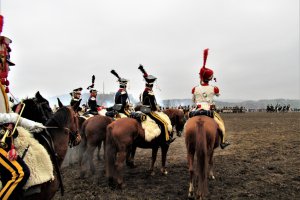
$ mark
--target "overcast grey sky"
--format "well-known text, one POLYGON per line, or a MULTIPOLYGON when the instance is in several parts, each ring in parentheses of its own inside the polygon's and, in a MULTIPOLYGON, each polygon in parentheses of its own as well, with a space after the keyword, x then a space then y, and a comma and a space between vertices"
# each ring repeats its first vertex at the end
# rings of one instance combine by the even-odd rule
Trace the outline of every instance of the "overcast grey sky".
POLYGON ((253 100, 278 98, 293 99, 300 99, 299 64, 299 0, 158 0, 45 0, 41 1, 27 0, 1 0, 1 13, 4 17, 4 25, 2 35, 6 36, 13 40, 11 58, 16 64, 11 70, 9 77, 11 84, 10 89, 14 96, 21 98, 27 96, 31 97, 38 90, 46 97, 68 93, 77 87, 85 88, 91 84, 91 75, 96 75, 95 87, 102 93, 104 84, 105 92, 114 92, 119 88, 115 78, 109 71, 114 68, 121 77, 130 79, 130 87, 128 92, 137 98, 144 88, 142 73, 137 69, 139 64, 143 64, 147 72, 157 77, 159 86, 161 90, 155 89, 156 96, 161 99, 176 98, 191 98, 191 88, 199 83, 199 78, 198 74, 203 62, 203 49, 210 48, 206 66, 214 70, 218 82, 212 84, 219 86, 221 94, 219 100, 226 99, 236 99, 253 100))

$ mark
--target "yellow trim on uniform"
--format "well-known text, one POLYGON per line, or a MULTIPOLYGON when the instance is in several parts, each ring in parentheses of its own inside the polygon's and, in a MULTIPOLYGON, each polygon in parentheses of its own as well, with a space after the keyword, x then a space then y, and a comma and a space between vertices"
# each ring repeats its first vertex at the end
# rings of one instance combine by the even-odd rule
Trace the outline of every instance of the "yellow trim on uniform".
POLYGON ((4 87, 1 83, 0 81, 0 84, 1 92, 4 98, 6 110, 7 114, 9 111, 9 104, 8 97, 5 91, 4 87))
MULTIPOLYGON (((0 192, 0 198, 4 200, 7 200, 16 187, 23 178, 24 177, 24 173, 23 169, 17 161, 10 161, 12 165, 13 165, 16 167, 19 174, 19 177, 16 172, 12 167, 7 164, 7 162, 0 157, 0 162, 2 166, 3 166, 10 171, 12 175, 12 179, 7 182, 0 192), (6 191, 7 191, 3 198, 2 197, 2 196, 5 192, 6 191)), ((6 157, 7 156, 7 152, 1 148, 0 149, 0 153, 4 156, 6 157)))
POLYGON ((169 139, 168 124, 169 123, 165 122, 166 121, 159 116, 159 115, 154 112, 150 112, 152 115, 154 117, 163 123, 165 128, 165 137, 167 142, 169 139))

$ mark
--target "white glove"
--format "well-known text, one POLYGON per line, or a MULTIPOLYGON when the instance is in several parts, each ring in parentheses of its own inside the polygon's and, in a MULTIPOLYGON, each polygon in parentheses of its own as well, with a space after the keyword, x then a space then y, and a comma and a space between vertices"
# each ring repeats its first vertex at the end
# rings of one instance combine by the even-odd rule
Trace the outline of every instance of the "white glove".
POLYGON ((19 125, 27 129, 31 132, 37 132, 37 133, 42 131, 42 130, 46 128, 42 123, 40 123, 24 118, 21 117, 19 123, 19 125))

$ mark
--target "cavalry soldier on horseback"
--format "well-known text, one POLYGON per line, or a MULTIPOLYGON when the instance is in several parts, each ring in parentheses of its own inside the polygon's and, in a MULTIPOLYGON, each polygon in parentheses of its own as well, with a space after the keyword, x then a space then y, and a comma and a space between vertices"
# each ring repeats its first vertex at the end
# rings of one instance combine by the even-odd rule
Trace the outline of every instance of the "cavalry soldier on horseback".
MULTIPOLYGON (((74 91, 70 93, 70 94, 72 98, 70 104, 72 106, 73 106, 78 102, 81 100, 81 94, 82 88, 80 87, 81 88, 77 88, 73 90, 74 91)), ((79 106, 77 110, 77 111, 81 111, 83 109, 79 106)))
POLYGON ((127 86, 128 80, 124 78, 120 78, 118 74, 117 74, 115 70, 111 70, 111 73, 117 77, 118 79, 119 84, 119 88, 115 95, 115 102, 114 109, 119 112, 117 113, 122 113, 126 115, 128 117, 130 116, 129 105, 129 99, 127 91, 127 86))
POLYGON ((98 92, 95 88, 94 90, 95 75, 93 75, 92 78, 92 84, 86 88, 89 90, 90 90, 90 96, 88 100, 88 106, 90 110, 87 112, 93 115, 98 115, 98 108, 100 107, 97 103, 97 92, 98 92))
MULTIPOLYGON (((3 200, 12 199, 10 200, 22 199, 22 188, 26 183, 29 177, 30 173, 28 167, 20 156, 16 152, 14 145, 14 140, 18 135, 18 134, 13 127, 14 124, 22 126, 27 129, 31 131, 40 132, 44 127, 41 123, 37 123, 33 121, 21 117, 16 113, 9 113, 10 111, 9 103, 7 94, 9 91, 9 87, 8 89, 9 82, 7 79, 10 66, 16 65, 10 61, 10 56, 9 54, 11 50, 9 45, 12 41, 8 38, 0 35, 0 136, 1 140, 0 147, 0 178, 2 183, 2 187, 0 187, 0 199, 3 200)), ((3 20, 3 16, 0 15, 0 34, 2 30, 3 20)))
POLYGON ((203 66, 200 70, 199 74, 200 78, 200 84, 192 89, 193 101, 196 105, 196 110, 203 111, 205 111, 201 113, 207 113, 207 115, 211 115, 215 120, 219 126, 219 130, 220 129, 222 134, 220 135, 221 139, 221 143, 220 145, 223 150, 226 146, 231 145, 225 141, 225 126, 223 121, 220 116, 214 111, 215 109, 215 105, 213 101, 214 96, 218 96, 220 95, 219 90, 219 88, 215 86, 209 85, 209 80, 210 82, 213 78, 213 70, 210 69, 205 67, 206 61, 208 54, 208 49, 204 49, 204 59, 203 66))
POLYGON ((162 134, 166 135, 165 136, 165 139, 168 145, 169 144, 171 143, 176 139, 172 137, 172 135, 168 130, 168 126, 167 122, 159 115, 154 111, 160 111, 158 104, 157 104, 155 96, 153 91, 153 87, 154 83, 157 78, 156 77, 152 75, 148 75, 146 71, 144 69, 142 65, 140 65, 138 69, 144 74, 143 76, 146 82, 145 89, 141 95, 140 98, 142 104, 147 107, 150 108, 150 112, 145 112, 145 114, 146 114, 158 124, 161 130, 162 134))
POLYGON ((89 108, 90 108, 89 113, 94 115, 98 115, 98 108, 100 107, 97 103, 97 92, 99 92, 95 89, 91 89, 90 92, 90 96, 88 100, 88 104, 89 108))

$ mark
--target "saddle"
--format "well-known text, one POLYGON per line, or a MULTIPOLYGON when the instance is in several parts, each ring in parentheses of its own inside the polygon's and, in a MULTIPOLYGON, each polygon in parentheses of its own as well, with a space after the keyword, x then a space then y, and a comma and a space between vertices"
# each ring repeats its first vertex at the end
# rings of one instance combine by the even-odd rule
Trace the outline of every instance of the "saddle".
POLYGON ((114 110, 109 110, 111 111, 107 111, 105 114, 105 116, 112 117, 110 118, 114 118, 118 115, 118 111, 114 110))
POLYGON ((189 114, 189 118, 196 116, 203 115, 213 118, 214 118, 214 111, 208 110, 204 110, 203 109, 199 110, 191 111, 189 114))
POLYGON ((135 112, 131 112, 129 117, 135 119, 139 122, 141 123, 142 122, 146 120, 147 116, 147 115, 139 111, 135 112))
POLYGON ((143 105, 140 107, 140 111, 143 113, 148 114, 152 111, 151 110, 150 106, 148 106, 143 105))

